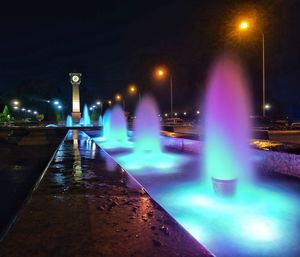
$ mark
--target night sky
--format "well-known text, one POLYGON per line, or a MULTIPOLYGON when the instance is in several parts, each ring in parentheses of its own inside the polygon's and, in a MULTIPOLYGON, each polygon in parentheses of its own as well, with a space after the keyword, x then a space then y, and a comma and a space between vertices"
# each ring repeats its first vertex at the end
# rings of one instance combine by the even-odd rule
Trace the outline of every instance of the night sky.
POLYGON ((81 88, 82 102, 89 104, 98 99, 112 99, 116 93, 124 94, 129 110, 137 99, 126 94, 126 89, 129 83, 136 83, 143 93, 150 92, 159 100, 161 111, 169 111, 169 88, 168 81, 158 82, 154 80, 152 74, 153 68, 160 64, 169 67, 174 79, 174 110, 179 112, 201 110, 201 104, 205 87, 205 81, 209 66, 216 55, 226 49, 234 50, 240 55, 248 68, 252 84, 254 113, 258 115, 261 101, 261 36, 256 30, 244 38, 230 36, 231 26, 238 16, 249 13, 256 13, 266 37, 266 74, 267 102, 273 106, 269 114, 275 117, 288 116, 295 119, 300 119, 300 86, 299 82, 300 72, 300 1, 287 0, 261 1, 191 1, 187 0, 177 1, 123 1, 84 1, 65 4, 60 3, 41 1, 37 3, 26 2, 22 4, 15 3, 1 7, 0 24, 1 37, 0 46, 0 78, 1 106, 13 98, 21 99, 23 103, 40 109, 46 112, 44 100, 58 98, 65 102, 66 112, 70 112, 69 104, 71 93, 68 73, 75 71, 83 73, 81 88))

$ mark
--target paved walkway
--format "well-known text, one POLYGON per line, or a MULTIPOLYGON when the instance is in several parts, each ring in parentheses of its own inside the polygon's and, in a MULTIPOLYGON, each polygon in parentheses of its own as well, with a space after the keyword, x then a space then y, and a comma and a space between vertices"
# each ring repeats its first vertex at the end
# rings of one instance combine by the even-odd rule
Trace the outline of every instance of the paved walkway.
POLYGON ((95 256, 195 256, 210 256, 210 254, 179 225, 144 192, 141 187, 84 133, 77 130, 69 131, 65 140, 61 145, 44 176, 37 190, 34 191, 31 198, 20 214, 16 223, 0 247, 0 256, 14 257, 19 256, 25 257, 46 256, 64 257, 95 256))

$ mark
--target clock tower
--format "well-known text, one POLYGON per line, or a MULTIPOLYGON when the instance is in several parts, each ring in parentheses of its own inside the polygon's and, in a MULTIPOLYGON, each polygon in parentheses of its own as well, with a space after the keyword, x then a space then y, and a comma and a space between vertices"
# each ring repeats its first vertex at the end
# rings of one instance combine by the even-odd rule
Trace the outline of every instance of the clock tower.
POLYGON ((69 72, 70 82, 72 85, 72 118, 74 123, 79 123, 81 117, 80 106, 80 97, 79 86, 81 82, 81 73, 70 73, 69 72))

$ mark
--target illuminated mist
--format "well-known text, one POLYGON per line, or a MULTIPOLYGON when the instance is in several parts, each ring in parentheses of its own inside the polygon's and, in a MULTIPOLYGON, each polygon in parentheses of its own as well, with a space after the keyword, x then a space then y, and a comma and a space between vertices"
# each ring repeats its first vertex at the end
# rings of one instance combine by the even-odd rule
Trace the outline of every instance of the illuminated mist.
POLYGON ((90 126, 91 124, 91 122, 88 109, 87 105, 84 105, 83 118, 83 125, 86 126, 90 126))
POLYGON ((161 153, 160 136, 160 123, 158 115, 158 109, 156 103, 153 98, 149 96, 143 97, 138 106, 136 112, 136 118, 134 122, 134 147, 135 153, 140 154, 145 154, 154 153, 159 154, 161 153))
POLYGON ((68 114, 66 121, 66 126, 68 127, 72 127, 73 125, 72 117, 69 115, 68 114))
POLYGON ((242 179, 248 176, 252 173, 252 167, 250 163, 250 150, 249 146, 250 132, 250 104, 247 79, 241 65, 238 60, 232 57, 225 56, 219 59, 214 65, 209 78, 206 98, 205 103, 204 134, 205 138, 204 147, 204 170, 208 178, 214 177, 214 178, 227 180, 239 178, 238 180, 242 179))
POLYGON ((103 120, 101 114, 98 119, 98 126, 103 126, 103 120))
POLYGON ((108 139, 110 143, 117 143, 121 145, 122 143, 126 143, 128 141, 127 132, 127 124, 125 115, 123 110, 119 105, 115 105, 117 106, 114 106, 111 112, 110 123, 110 130, 108 139))
POLYGON ((110 130, 110 124, 111 110, 109 109, 104 113, 103 120, 102 137, 105 139, 109 138, 110 130))

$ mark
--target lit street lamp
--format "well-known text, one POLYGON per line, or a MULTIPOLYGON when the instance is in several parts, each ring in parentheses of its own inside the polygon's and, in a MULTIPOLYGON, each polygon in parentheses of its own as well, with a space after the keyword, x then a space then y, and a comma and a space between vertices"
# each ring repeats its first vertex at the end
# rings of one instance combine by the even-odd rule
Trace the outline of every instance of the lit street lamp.
POLYGON ((140 90, 137 88, 137 86, 133 84, 131 85, 129 85, 128 90, 129 94, 133 95, 137 93, 138 91, 139 102, 141 98, 140 90))
MULTIPOLYGON (((265 89, 265 39, 264 32, 261 30, 260 29, 262 40, 262 105, 263 117, 265 117, 266 111, 266 107, 265 109, 266 104, 265 89)), ((248 30, 250 26, 248 21, 244 20, 246 21, 242 21, 239 25, 239 29, 242 31, 248 30)))
POLYGON ((123 108, 125 112, 125 100, 122 96, 121 94, 116 94, 115 97, 115 101, 117 102, 121 102, 121 100, 123 104, 123 108))
MULTIPOLYGON (((169 74, 170 84, 170 115, 172 119, 173 117, 173 81, 172 76, 173 75, 169 74)), ((166 70, 162 68, 158 68, 155 73, 155 74, 157 78, 162 79, 166 76, 168 75, 166 70)))

